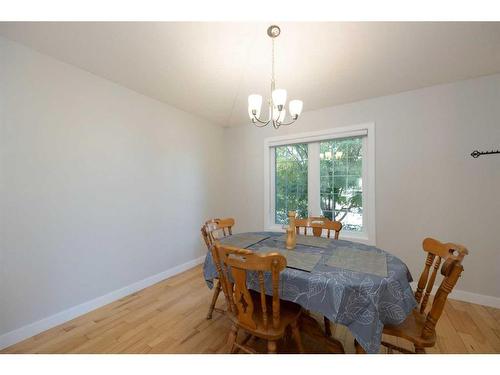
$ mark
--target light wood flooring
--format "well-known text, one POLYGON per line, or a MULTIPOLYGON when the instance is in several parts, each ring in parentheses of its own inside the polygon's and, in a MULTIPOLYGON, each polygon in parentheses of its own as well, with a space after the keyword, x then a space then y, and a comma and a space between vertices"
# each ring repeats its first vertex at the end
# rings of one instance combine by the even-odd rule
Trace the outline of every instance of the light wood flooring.
MULTIPOLYGON (((183 273, 128 296, 5 349, 1 353, 223 353, 227 351, 226 340, 229 328, 228 319, 215 311, 212 320, 206 320, 206 313, 213 293, 205 286, 200 265, 183 273)), ((437 327, 438 339, 436 346, 427 350, 428 353, 500 353, 500 310, 475 304, 449 300, 437 327)), ((335 325, 333 333, 336 338, 342 342, 347 353, 354 353, 353 337, 344 326, 335 325)), ((405 345, 404 341, 387 337, 383 339, 412 349, 409 344, 405 345)), ((223 305, 224 296, 220 295, 218 305, 223 305)))

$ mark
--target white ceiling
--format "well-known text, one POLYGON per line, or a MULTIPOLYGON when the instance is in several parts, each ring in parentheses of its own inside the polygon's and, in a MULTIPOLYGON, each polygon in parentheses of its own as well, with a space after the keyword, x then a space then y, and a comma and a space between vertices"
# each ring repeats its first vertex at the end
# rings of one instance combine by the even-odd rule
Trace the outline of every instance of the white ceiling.
MULTIPOLYGON (((29 46, 44 53, 184 110, 198 115, 222 126, 246 125, 249 121, 247 114, 247 96, 253 92, 268 96, 271 65, 271 43, 266 33, 268 23, 191 23, 183 22, 123 23, 83 23, 22 22, 18 23, 0 23, 0 35, 29 46)), ((304 100, 304 111, 360 100, 438 84, 500 72, 500 23, 350 23, 329 22, 325 23, 279 23, 283 32, 277 40, 277 86, 288 89, 289 99, 298 98, 304 100)))

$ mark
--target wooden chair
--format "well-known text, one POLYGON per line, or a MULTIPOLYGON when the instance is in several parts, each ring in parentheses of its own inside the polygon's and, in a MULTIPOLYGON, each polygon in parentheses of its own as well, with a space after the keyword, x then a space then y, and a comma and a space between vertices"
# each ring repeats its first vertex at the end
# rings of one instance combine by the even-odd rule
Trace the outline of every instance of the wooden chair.
MULTIPOLYGON (((222 232, 223 236, 232 235, 232 228, 236 221, 232 218, 228 218, 222 219, 216 218, 206 221, 205 223, 201 228, 202 237, 209 251, 212 251, 213 244, 218 236, 219 232, 222 232)), ((223 314, 225 311, 215 307, 217 300, 221 290, 221 286, 220 279, 214 279, 214 291, 212 299, 207 316, 208 320, 212 318, 213 312, 214 310, 223 314)), ((213 258, 213 252, 212 255, 213 258)))
POLYGON ((266 340, 268 353, 277 353, 277 341, 285 336, 286 328, 291 327, 292 336, 297 345, 299 352, 303 352, 298 322, 302 311, 301 306, 291 302, 279 300, 279 291, 280 273, 286 266, 286 259, 281 255, 277 253, 261 254, 245 249, 224 246, 216 243, 214 247, 217 254, 217 264, 221 272, 221 279, 226 297, 230 306, 232 325, 228 340, 231 354, 240 349, 248 353, 256 353, 253 349, 245 345, 253 335, 266 340), (258 278, 260 293, 247 288, 247 272, 255 272, 258 278), (266 296, 264 277, 264 272, 270 272, 272 283, 272 296, 266 296), (248 335, 241 343, 237 343, 237 336, 240 330, 246 331, 248 335))
POLYGON ((215 224, 221 219, 210 219, 205 222, 202 226, 200 231, 203 239, 206 245, 208 250, 210 250, 213 241, 209 233, 210 231, 210 224, 214 223, 215 224))
MULTIPOLYGON (((326 231, 327 238, 331 238, 331 231, 335 232, 334 233, 334 238, 336 241, 339 237, 339 234, 342 228, 342 223, 337 221, 332 221, 325 217, 310 217, 303 219, 296 219, 295 224, 297 234, 308 235, 308 228, 311 228, 313 236, 317 237, 321 237, 324 229, 326 231), (301 228, 303 228, 303 233, 300 233, 301 228)), ((324 317, 325 334, 329 337, 332 336, 330 320, 326 317, 324 317)))
POLYGON ((321 237, 324 229, 326 232, 327 238, 331 238, 331 231, 335 232, 334 233, 334 239, 339 239, 339 234, 342 228, 342 223, 337 221, 332 221, 325 217, 309 217, 304 219, 296 219, 295 228, 296 226, 296 233, 299 234, 308 235, 308 228, 312 228, 312 232, 315 237, 321 237), (301 228, 303 228, 303 233, 299 233, 301 228))
POLYGON ((382 345, 387 347, 390 354, 394 350, 404 353, 425 353, 425 348, 434 346, 436 339, 435 327, 443 311, 448 295, 456 284, 463 270, 462 261, 468 251, 464 246, 451 243, 443 243, 431 238, 426 238, 423 242, 423 250, 428 253, 423 271, 419 279, 415 297, 419 305, 407 318, 404 322, 398 325, 388 325, 384 326, 383 334, 399 337, 410 341, 414 346, 415 352, 405 349, 383 341, 382 345), (440 266, 443 279, 435 295, 430 308, 426 315, 426 309, 440 266))
POLYGON ((225 218, 223 219, 213 219, 206 222, 205 225, 207 227, 207 231, 211 241, 213 244, 215 240, 221 237, 232 235, 232 228, 235 224, 235 220, 232 218, 225 218))

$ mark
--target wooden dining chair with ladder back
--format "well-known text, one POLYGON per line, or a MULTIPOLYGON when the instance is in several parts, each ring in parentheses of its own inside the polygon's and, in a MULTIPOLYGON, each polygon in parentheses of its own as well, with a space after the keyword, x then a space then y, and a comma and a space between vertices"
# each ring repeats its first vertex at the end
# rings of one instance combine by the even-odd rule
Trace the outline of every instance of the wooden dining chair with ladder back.
MULTIPOLYGON (((232 218, 226 218, 222 219, 216 218, 205 221, 207 222, 201 227, 201 231, 202 237, 207 247, 208 251, 212 251, 212 248, 216 239, 230 235, 232 235, 232 229, 236 221, 232 218)), ((219 279, 214 279, 214 290, 211 303, 207 315, 207 319, 211 319, 213 314, 214 310, 220 313, 224 313, 225 311, 221 309, 216 308, 216 303, 222 287, 219 279)), ((212 255, 213 258, 213 252, 212 255)))
POLYGON ((341 222, 337 221, 333 221, 325 217, 310 217, 303 219, 295 219, 296 234, 308 235, 310 228, 312 233, 315 237, 321 237, 325 229, 326 232, 326 237, 331 239, 331 232, 333 232, 333 239, 339 239, 339 234, 343 226, 341 222))
MULTIPOLYGON (((295 219, 296 234, 308 235, 311 232, 314 237, 320 237, 323 235, 323 231, 326 231, 326 238, 332 238, 332 231, 333 233, 333 239, 338 240, 340 231, 342 230, 342 223, 338 221, 333 221, 325 217, 310 217, 302 219, 295 219)), ((327 317, 323 317, 325 329, 325 333, 328 337, 332 337, 331 322, 327 317)))
MULTIPOLYGON (((463 271, 462 261, 469 252, 464 246, 452 243, 443 243, 431 238, 426 238, 423 242, 423 249, 427 254, 424 270, 419 279, 415 296, 418 305, 406 319, 405 321, 397 325, 384 325, 383 334, 404 339, 412 343, 414 347, 414 352, 382 340, 382 345, 386 347, 391 354, 394 350, 404 353, 425 353, 425 348, 434 346, 436 341, 436 325, 443 312, 449 293, 452 291, 463 271), (439 269, 443 278, 430 306, 428 304, 436 279, 439 269)), ((359 344, 355 343, 357 352, 361 351, 359 344)))
POLYGON ((293 337, 300 354, 303 350, 298 322, 302 311, 301 306, 292 302, 280 300, 279 290, 280 274, 286 267, 286 259, 278 253, 271 253, 265 254, 255 253, 250 250, 222 245, 215 242, 216 264, 219 270, 223 289, 230 306, 230 314, 232 325, 228 340, 228 344, 231 354, 239 349, 249 353, 255 353, 254 349, 247 345, 249 339, 255 336, 267 341, 267 353, 277 353, 277 341, 283 338, 289 326, 293 337), (251 277, 256 277, 255 281, 258 285, 258 292, 248 288, 247 281, 251 277), (238 343, 238 335, 239 331, 245 331, 248 336, 238 343), (271 288, 267 296, 265 278, 271 288))

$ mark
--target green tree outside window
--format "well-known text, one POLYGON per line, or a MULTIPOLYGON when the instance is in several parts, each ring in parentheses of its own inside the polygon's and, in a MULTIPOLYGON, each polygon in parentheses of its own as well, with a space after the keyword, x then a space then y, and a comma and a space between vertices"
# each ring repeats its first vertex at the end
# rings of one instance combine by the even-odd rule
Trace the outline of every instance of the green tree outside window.
POLYGON ((280 146, 275 148, 275 221, 278 225, 287 223, 288 219, 287 215, 289 210, 295 210, 299 217, 307 217, 308 211, 308 144, 297 144, 293 145, 280 146))
POLYGON ((343 223, 345 229, 349 230, 358 231, 362 231, 362 212, 363 208, 362 195, 362 137, 354 137, 352 138, 338 139, 320 142, 320 203, 323 216, 343 223))

